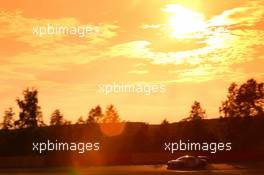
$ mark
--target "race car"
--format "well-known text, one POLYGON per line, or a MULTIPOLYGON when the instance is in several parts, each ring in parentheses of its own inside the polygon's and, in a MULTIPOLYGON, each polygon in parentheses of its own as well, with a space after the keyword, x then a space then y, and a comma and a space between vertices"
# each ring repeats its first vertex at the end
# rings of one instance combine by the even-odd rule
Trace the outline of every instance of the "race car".
POLYGON ((167 169, 205 169, 207 165, 207 160, 209 159, 205 156, 201 156, 195 157, 197 156, 191 156, 188 155, 180 157, 175 160, 171 160, 167 162, 167 169))

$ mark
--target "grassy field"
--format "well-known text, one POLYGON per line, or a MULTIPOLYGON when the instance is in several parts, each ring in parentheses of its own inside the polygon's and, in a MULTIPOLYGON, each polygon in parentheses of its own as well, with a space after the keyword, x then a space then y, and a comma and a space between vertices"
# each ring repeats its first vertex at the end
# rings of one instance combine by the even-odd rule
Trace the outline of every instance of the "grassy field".
POLYGON ((54 168, 32 169, 4 169, 0 170, 0 175, 4 175, 8 174, 15 175, 147 175, 164 175, 181 174, 202 175, 207 174, 230 175, 239 174, 246 175, 264 175, 264 163, 259 163, 257 164, 210 164, 207 170, 195 171, 183 171, 167 170, 165 165, 145 165, 133 166, 112 166, 96 167, 92 167, 82 168, 77 166, 69 168, 54 168))

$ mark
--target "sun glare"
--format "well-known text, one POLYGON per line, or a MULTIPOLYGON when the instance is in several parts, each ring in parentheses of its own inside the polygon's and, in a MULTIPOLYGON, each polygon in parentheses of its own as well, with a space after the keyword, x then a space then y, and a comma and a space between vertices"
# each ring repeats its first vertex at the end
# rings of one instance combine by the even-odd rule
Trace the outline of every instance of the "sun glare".
POLYGON ((168 24, 169 29, 172 37, 179 38, 183 38, 192 37, 200 32, 205 31, 207 27, 206 24, 203 14, 199 13, 180 5, 175 4, 171 4, 164 7, 163 11, 168 13, 170 14, 168 24))

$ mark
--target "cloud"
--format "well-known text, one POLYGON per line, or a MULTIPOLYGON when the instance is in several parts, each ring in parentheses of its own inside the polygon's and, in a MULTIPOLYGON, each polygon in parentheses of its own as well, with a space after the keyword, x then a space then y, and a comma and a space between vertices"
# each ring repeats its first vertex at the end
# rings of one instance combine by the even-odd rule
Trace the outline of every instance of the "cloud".
POLYGON ((7 37, 11 37, 16 38, 17 41, 26 43, 32 46, 39 46, 46 45, 52 43, 61 41, 67 39, 67 35, 46 35, 42 37, 39 37, 33 34, 33 27, 46 26, 49 24, 51 25, 69 27, 87 26, 91 29, 91 33, 84 39, 93 43, 98 43, 105 40, 115 36, 116 35, 114 30, 118 28, 118 26, 111 24, 107 24, 101 23, 96 25, 92 24, 83 23, 79 22, 76 18, 72 17, 67 17, 55 19, 39 18, 32 18, 24 17, 22 11, 6 11, 2 9, 0 12, 0 38, 7 37))
POLYGON ((146 70, 132 70, 127 73, 134 74, 145 74, 150 73, 146 70))
MULTIPOLYGON (((264 36, 263 26, 261 27, 261 21, 263 22, 264 9, 262 4, 256 3, 248 3, 241 7, 234 7, 223 11, 220 15, 214 16, 206 22, 209 27, 216 26, 224 26, 227 31, 206 31, 199 40, 194 38, 189 40, 193 47, 186 48, 177 45, 177 42, 167 44, 175 47, 173 48, 165 50, 160 48, 168 46, 161 41, 168 40, 167 38, 157 37, 152 40, 146 40, 130 41, 112 46, 106 54, 112 57, 117 56, 122 56, 132 58, 138 58, 149 61, 151 64, 164 65, 168 65, 172 64, 176 67, 178 65, 191 65, 194 67, 174 71, 175 79, 167 80, 172 82, 195 81, 207 81, 215 79, 223 79, 231 81, 238 79, 242 79, 250 76, 254 77, 254 74, 249 73, 250 69, 232 69, 235 67, 239 68, 243 62, 243 64, 251 61, 255 59, 263 59, 262 53, 264 36)), ((165 24, 145 24, 139 27, 145 30, 163 30, 165 24)), ((148 71, 143 69, 135 69, 133 73, 148 71)), ((259 77, 260 75, 255 75, 259 77)))
MULTIPOLYGON (((104 52, 100 48, 110 44, 107 41, 116 36, 116 31, 119 27, 113 23, 104 23, 92 24, 82 23, 73 17, 53 19, 41 18, 31 18, 23 16, 23 11, 7 11, 0 8, 0 32, 1 44, 5 49, 0 52, 1 57, 0 60, 2 63, 8 61, 8 66, 10 70, 19 71, 17 70, 32 70, 30 72, 35 69, 56 70, 63 69, 64 65, 72 63, 81 64, 86 63, 98 58, 104 52), (61 35, 54 35, 39 37, 32 34, 32 26, 42 26, 48 24, 70 26, 81 26, 86 25, 98 29, 99 32, 92 33, 83 38, 74 37, 69 37, 61 35)), ((18 73, 25 74, 24 72, 20 71, 18 73)))
POLYGON ((263 19, 264 11, 264 6, 259 4, 258 5, 252 6, 248 6, 232 8, 233 9, 226 10, 221 14, 213 17, 213 18, 209 20, 209 25, 214 26, 230 26, 234 25, 239 26, 251 26, 263 19))
POLYGON ((142 25, 138 28, 145 29, 157 29, 161 27, 161 24, 145 24, 143 25, 142 25))
POLYGON ((149 41, 143 40, 139 40, 137 41, 132 41, 124 43, 118 44, 115 45, 110 47, 105 55, 106 56, 114 57, 118 57, 122 56, 136 58, 148 58, 148 56, 150 52, 147 46, 151 44, 149 41))
MULTIPOLYGON (((192 71, 194 75, 199 70, 210 70, 201 68, 202 63, 215 68, 219 67, 220 69, 224 66, 244 62, 251 59, 256 45, 260 45, 263 38, 263 32, 256 30, 246 30, 230 29, 229 33, 216 33, 206 36, 199 40, 191 40, 187 43, 193 43, 192 47, 186 48, 173 47, 169 50, 159 49, 165 44, 167 46, 175 44, 170 43, 161 43, 159 39, 153 40, 140 40, 128 41, 121 43, 111 43, 110 40, 114 37, 119 37, 116 31, 120 29, 116 24, 106 23, 100 23, 93 26, 100 28, 101 33, 87 37, 84 41, 74 40, 60 36, 56 37, 44 37, 40 39, 32 35, 32 31, 30 26, 37 25, 42 25, 48 23, 53 23, 67 25, 83 25, 76 18, 42 19, 28 18, 24 17, 22 12, 8 12, 1 10, 0 21, 2 27, 0 30, 0 37, 13 37, 18 42, 23 42, 35 47, 32 50, 10 56, 8 61, 16 68, 15 64, 19 64, 19 68, 13 70, 33 70, 32 67, 49 70, 65 70, 65 64, 85 64, 97 59, 109 59, 117 57, 136 58, 147 60, 152 64, 158 64, 156 65, 167 64, 182 65, 187 64, 196 66, 196 69, 180 74, 183 75, 190 75, 192 71)), ((212 22, 222 18, 233 23, 227 23, 230 25, 245 23, 252 25, 258 21, 261 16, 262 12, 261 8, 257 7, 238 7, 225 11, 211 20, 212 22)), ((152 25, 147 24, 140 26, 145 29, 156 29, 160 27, 160 24, 152 25)), ((129 73, 137 74, 148 71, 143 69, 132 69, 129 73)), ((180 46, 182 42, 176 43, 180 46)))

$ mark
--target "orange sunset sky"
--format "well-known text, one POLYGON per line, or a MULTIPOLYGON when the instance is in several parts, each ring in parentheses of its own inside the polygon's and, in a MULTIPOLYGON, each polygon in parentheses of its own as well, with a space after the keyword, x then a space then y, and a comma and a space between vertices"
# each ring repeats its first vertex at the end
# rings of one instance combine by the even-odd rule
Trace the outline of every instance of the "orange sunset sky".
POLYGON ((218 108, 226 97, 227 89, 231 82, 241 83, 251 77, 264 82, 264 58, 263 54, 264 28, 264 1, 259 0, 181 0, 76 0, 72 1, 54 0, 39 1, 31 0, 0 0, 0 111, 3 115, 5 108, 12 107, 18 111, 15 99, 22 96, 22 91, 27 87, 37 87, 39 91, 39 100, 46 123, 53 110, 60 108, 66 119, 74 121, 82 115, 86 118, 87 114, 91 107, 99 104, 104 108, 109 104, 114 104, 123 120, 136 121, 143 121, 151 123, 160 123, 165 117, 170 121, 178 121, 187 116, 194 100, 200 101, 209 118, 219 117, 218 108), (140 82, 162 84, 166 84, 166 92, 162 94, 145 95, 139 94, 115 94, 107 95, 98 93, 97 84, 114 83, 135 83, 140 82), (47 25, 47 24, 76 26, 87 25, 98 28, 100 32, 91 34, 83 38, 64 36, 47 36, 39 37, 32 34, 32 26, 37 25, 47 25), (211 30, 216 28, 225 30, 211 30))

